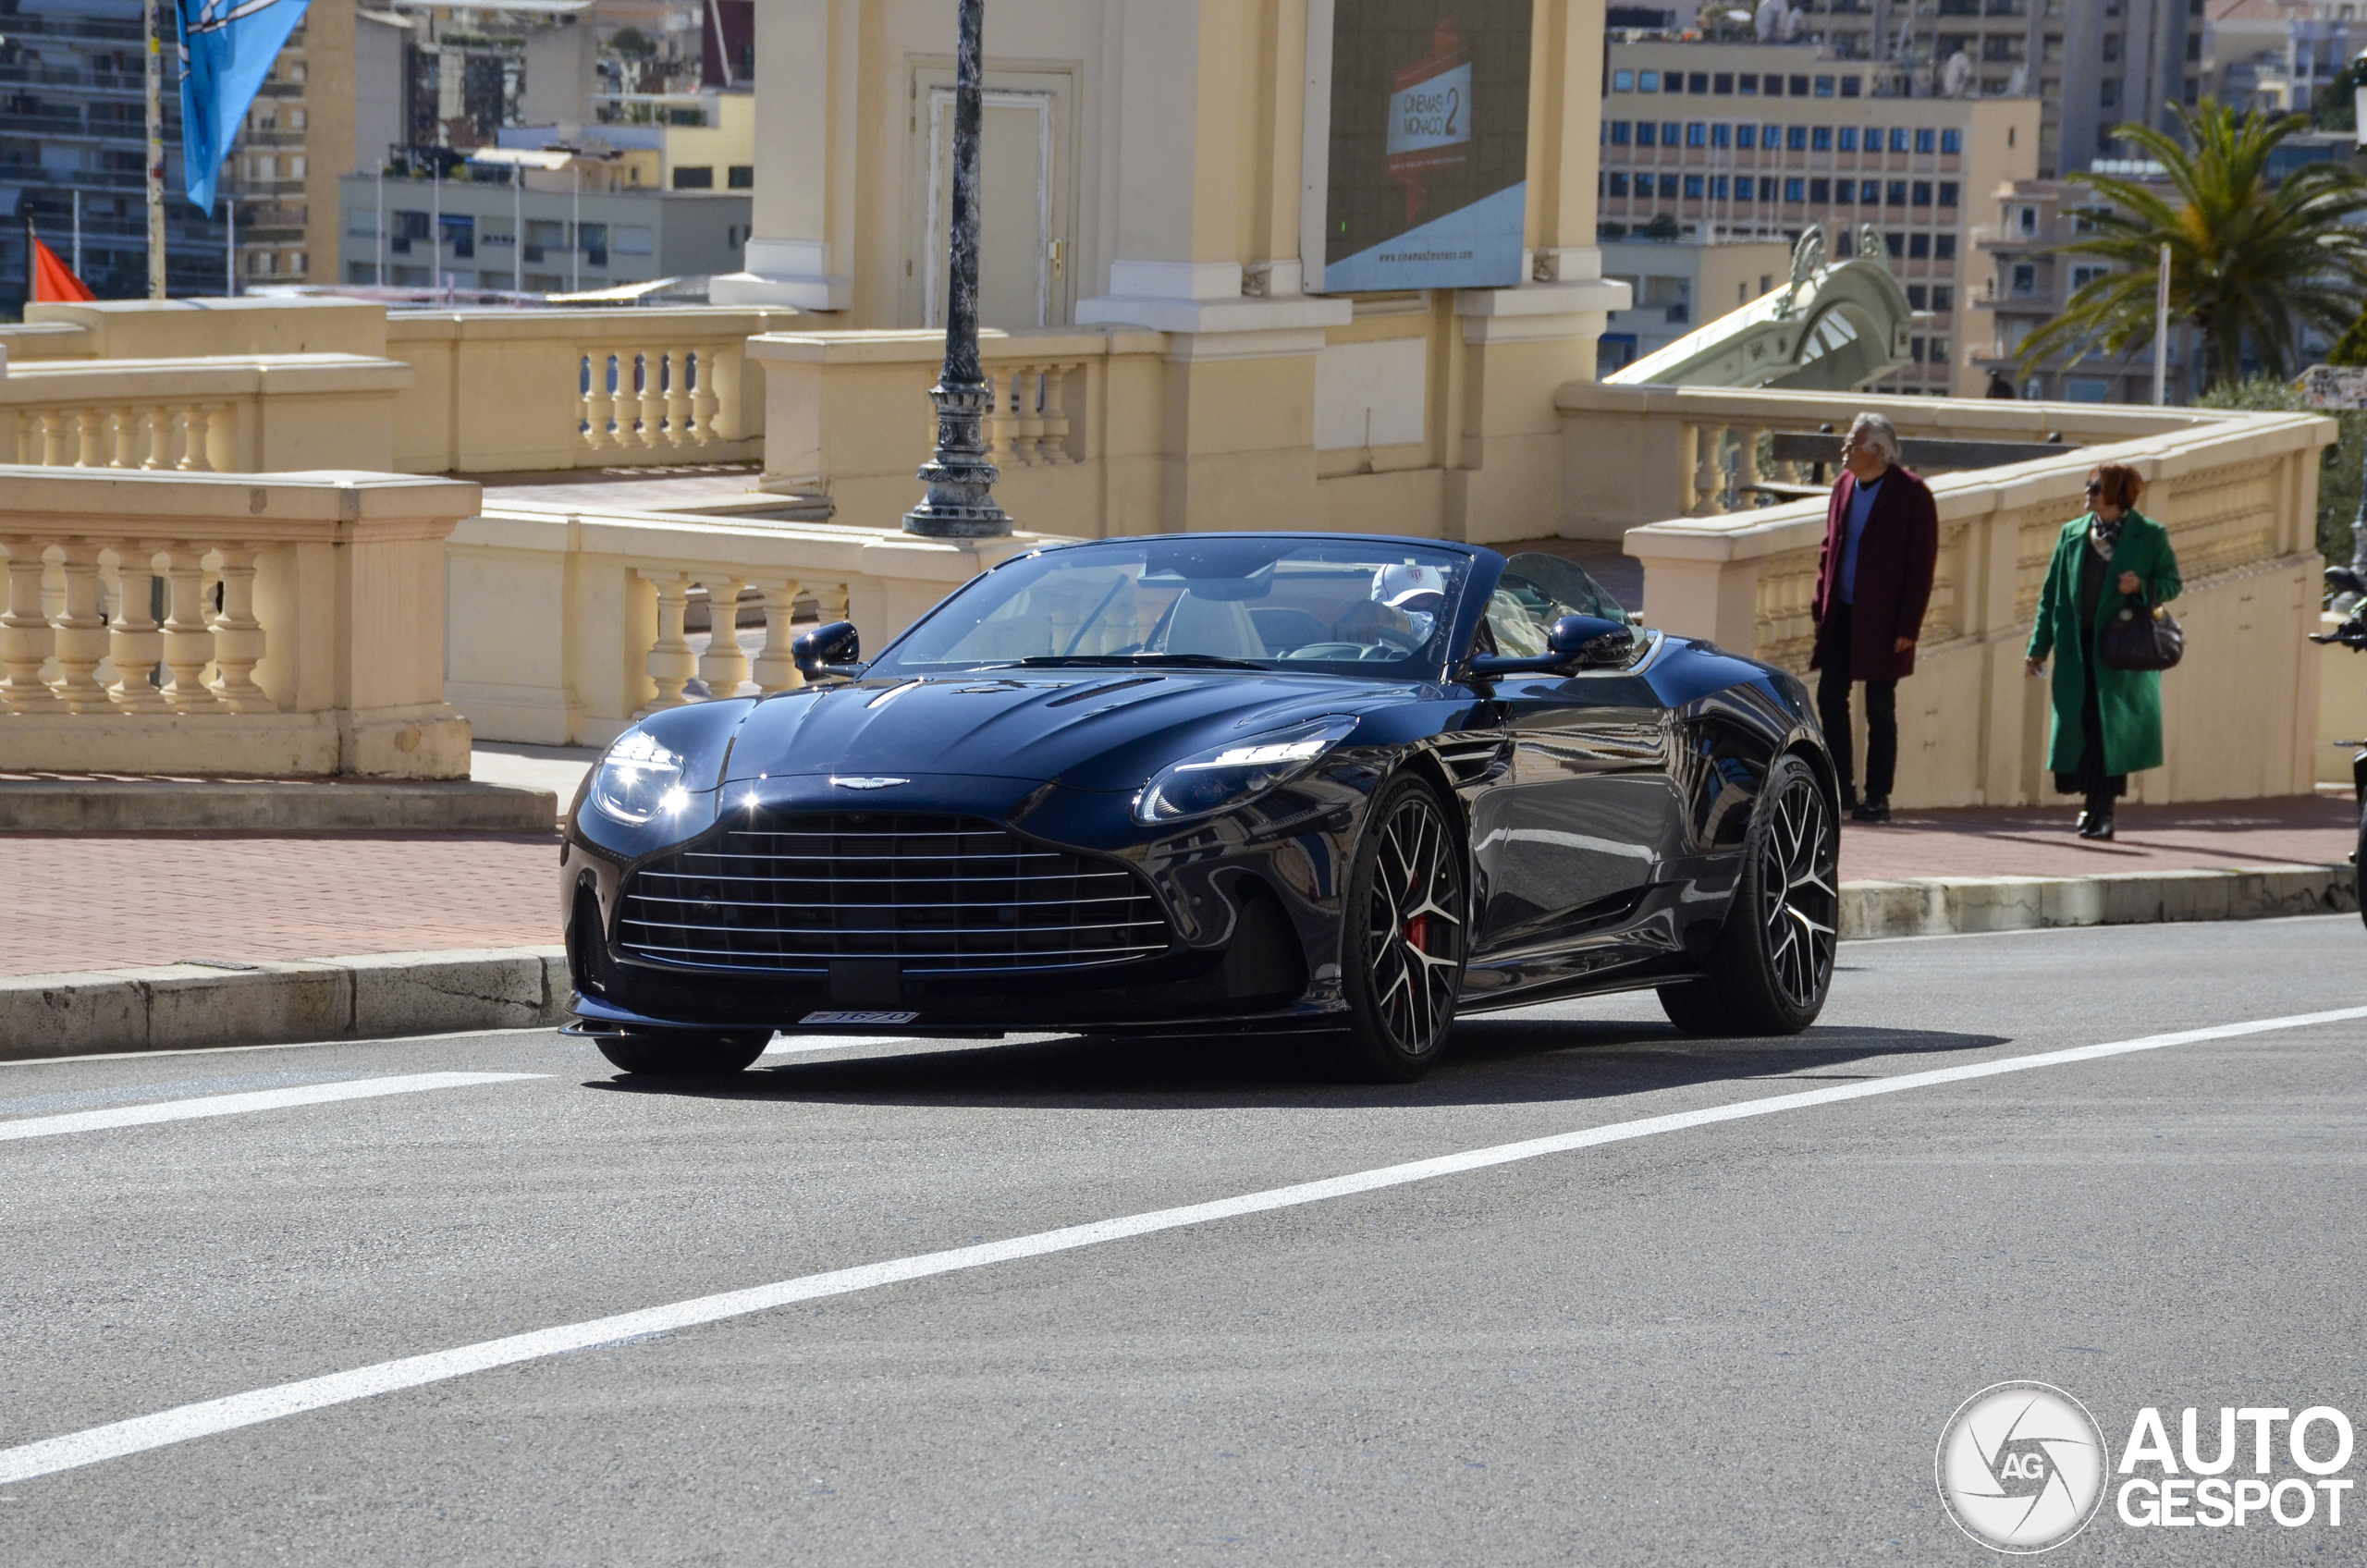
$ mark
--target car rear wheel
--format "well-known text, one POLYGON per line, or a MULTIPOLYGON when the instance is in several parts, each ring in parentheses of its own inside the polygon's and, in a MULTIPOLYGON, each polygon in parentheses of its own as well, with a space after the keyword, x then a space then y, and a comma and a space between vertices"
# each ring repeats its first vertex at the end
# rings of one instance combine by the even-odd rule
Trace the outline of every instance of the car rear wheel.
POLYGON ((595 1038, 599 1050, 615 1067, 627 1073, 654 1076, 719 1077, 739 1073, 755 1061, 768 1046, 771 1034, 752 1032, 717 1034, 668 1033, 603 1035, 595 1038))
POLYGON ((1787 754, 1772 769, 1755 812, 1735 900, 1702 979, 1660 988, 1659 997, 1670 1021, 1686 1033, 1707 1035, 1790 1035, 1806 1030, 1821 1012, 1830 988, 1838 924, 1837 833, 1829 797, 1807 763, 1787 754))
POLYGON ((1343 988, 1351 1023, 1339 1049, 1339 1065, 1351 1076, 1372 1082, 1409 1082, 1421 1076, 1439 1057, 1453 1021, 1467 952, 1468 896, 1460 832, 1431 786, 1417 777, 1401 776, 1380 791, 1351 865, 1343 947, 1343 988))

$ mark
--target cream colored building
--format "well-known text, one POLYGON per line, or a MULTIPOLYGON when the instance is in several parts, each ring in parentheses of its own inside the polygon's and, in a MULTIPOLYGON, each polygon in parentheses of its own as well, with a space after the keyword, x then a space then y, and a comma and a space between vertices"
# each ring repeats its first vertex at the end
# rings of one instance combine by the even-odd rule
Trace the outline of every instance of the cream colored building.
MULTIPOLYGON (((1087 411, 1144 478, 1135 486, 1021 517, 1022 526, 1090 534, 1127 528, 1337 525, 1458 537, 1515 539, 1555 533, 1561 501, 1554 388, 1590 376, 1604 314, 1626 291, 1602 283, 1594 241, 1601 7, 1542 0, 1532 10, 1523 247, 1516 287, 1350 296, 1306 294, 1302 259, 1310 33, 1307 0, 997 0, 987 19, 982 315, 990 329, 1099 327, 1096 363, 1122 354, 1149 372, 1063 379, 1073 395, 1109 386, 1113 403, 1087 411)), ((936 0, 771 0, 757 9, 756 180, 746 272, 714 283, 717 303, 791 305, 814 314, 814 331, 756 348, 782 431, 848 407, 832 366, 886 350, 832 339, 853 329, 927 328, 941 318, 954 12, 936 0)), ((829 478, 799 469, 794 442, 768 441, 767 471, 785 486, 829 478)), ((881 475, 901 495, 926 447, 923 439, 881 475)))

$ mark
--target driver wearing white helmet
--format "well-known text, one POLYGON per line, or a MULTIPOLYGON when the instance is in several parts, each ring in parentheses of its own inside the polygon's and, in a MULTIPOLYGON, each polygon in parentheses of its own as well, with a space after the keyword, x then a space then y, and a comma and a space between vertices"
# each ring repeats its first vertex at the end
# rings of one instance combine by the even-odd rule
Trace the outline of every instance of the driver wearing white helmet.
POLYGON ((1366 603, 1351 607, 1333 627, 1333 635, 1346 641, 1372 642, 1376 632, 1392 632, 1411 649, 1429 642, 1438 613, 1444 605, 1447 575, 1444 568, 1400 563, 1376 569, 1366 603))

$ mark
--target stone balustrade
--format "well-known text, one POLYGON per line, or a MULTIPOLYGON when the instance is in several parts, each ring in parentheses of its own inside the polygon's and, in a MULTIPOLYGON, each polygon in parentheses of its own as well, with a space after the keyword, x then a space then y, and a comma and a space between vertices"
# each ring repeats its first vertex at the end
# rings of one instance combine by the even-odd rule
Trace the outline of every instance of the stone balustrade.
POLYGON ((1918 398, 1695 386, 1621 386, 1573 382, 1554 395, 1564 434, 1563 536, 1610 540, 1642 523, 1680 516, 1712 516, 1760 508, 1766 498, 1750 488, 1766 482, 1798 484, 1809 478, 1796 466, 1763 463, 1763 438, 1780 433, 1846 432, 1859 411, 1885 414, 1906 438, 2038 444, 2053 439, 2078 447, 2213 425, 2234 415, 2194 409, 1918 398))
POLYGON ((767 693, 803 685, 791 655, 793 622, 851 619, 875 651, 974 574, 1042 542, 1034 536, 964 542, 921 539, 894 529, 698 521, 669 515, 587 514, 557 508, 505 506, 462 522, 451 535, 448 563, 449 628, 447 696, 484 739, 546 744, 605 745, 644 714, 717 695, 767 693), (688 625, 694 604, 705 607, 706 630, 693 632, 688 625))
MULTIPOLYGON (((1134 327, 1079 327, 983 332, 980 357, 997 398, 985 427, 993 459, 1002 471, 996 498, 1022 525, 1067 535, 1101 536, 1159 531, 1167 335, 1134 327)), ((764 365, 767 405, 765 463, 767 487, 828 495, 840 518, 893 522, 920 497, 914 473, 930 457, 937 433, 927 393, 942 364, 944 335, 926 331, 787 331, 751 339, 747 357, 764 365)))
MULTIPOLYGON (((1899 687, 1900 772, 1894 802, 1906 806, 2036 804, 2055 799, 2046 772, 2048 686, 2025 675, 2022 658, 2045 571, 2063 523, 2085 512, 2084 477, 2097 462, 2126 462, 2148 478, 2141 509, 2167 526, 2186 585, 2175 609, 2189 633, 2187 660, 2165 677, 2165 766, 2133 778, 2133 798, 2152 803, 2309 793, 2316 778, 2321 652, 2305 641, 2319 627, 2320 560, 2313 548, 2320 449, 2334 439, 2334 423, 2312 414, 2232 413, 2174 420, 2156 410, 2088 410, 2084 413, 2152 418, 2155 431, 2007 466, 1940 474, 1931 480, 1940 516, 1939 560, 1913 678, 1899 687)), ((1818 496, 1764 508, 1653 521, 1625 533, 1625 551, 1646 565, 1644 619, 1805 673, 1813 643, 1810 604, 1828 506, 1818 496)), ((1884 404, 1907 438, 1931 431, 1906 417, 1919 408, 1937 421, 1961 421, 1982 406, 1903 398, 1834 401, 1884 404)), ((1776 400, 1754 415, 1760 428, 1792 418, 1789 395, 1723 393, 1729 419, 1750 421, 1752 396, 1776 400)), ((2051 413, 2064 405, 1993 405, 2051 413)))
POLYGON ((332 468, 385 471, 393 465, 393 407, 413 382, 410 367, 388 360, 344 353, 298 353, 177 360, 54 361, 10 366, 0 379, 0 461, 30 466, 252 472, 332 468))
POLYGON ((8 582, 0 619, 0 771, 189 773, 282 777, 352 774, 408 778, 465 778, 469 772, 469 725, 442 702, 444 538, 457 521, 477 509, 479 489, 471 484, 361 472, 260 476, 0 466, 0 545, 8 582))
POLYGON ((748 337, 799 320, 794 311, 681 309, 395 312, 386 318, 386 353, 415 367, 418 382, 395 408, 395 466, 416 472, 489 472, 650 464, 745 462, 762 456, 766 402, 760 376, 750 373, 744 349, 748 337))

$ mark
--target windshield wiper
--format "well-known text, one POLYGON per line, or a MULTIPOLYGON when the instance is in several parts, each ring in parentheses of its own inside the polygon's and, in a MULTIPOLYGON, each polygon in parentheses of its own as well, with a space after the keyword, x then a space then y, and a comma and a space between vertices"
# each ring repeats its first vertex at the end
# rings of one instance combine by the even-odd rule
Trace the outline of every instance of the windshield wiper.
POLYGON ((1268 671, 1268 665, 1213 655, 1191 653, 1159 653, 1130 655, 1031 655, 1015 662, 1027 668, 1048 668, 1089 666, 1110 667, 1174 666, 1218 668, 1233 668, 1268 671))

